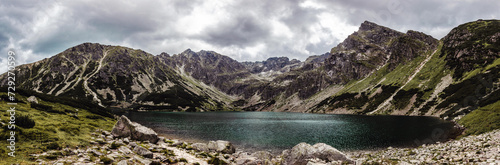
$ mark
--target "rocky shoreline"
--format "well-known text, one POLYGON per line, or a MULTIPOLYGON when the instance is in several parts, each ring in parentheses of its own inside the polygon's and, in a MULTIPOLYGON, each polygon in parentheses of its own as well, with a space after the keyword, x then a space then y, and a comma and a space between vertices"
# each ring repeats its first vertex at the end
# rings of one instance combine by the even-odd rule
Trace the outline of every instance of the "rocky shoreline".
POLYGON ((447 142, 421 146, 417 148, 389 148, 377 151, 360 151, 343 153, 325 143, 320 143, 312 145, 301 143, 288 150, 284 151, 280 154, 274 155, 266 151, 260 151, 252 153, 238 151, 229 141, 211 141, 207 143, 188 143, 184 141, 159 137, 156 132, 151 129, 131 121, 123 115, 117 122, 112 131, 98 130, 92 134, 91 145, 85 148, 67 149, 56 151, 50 151, 40 154, 32 155, 39 164, 115 164, 119 165, 132 164, 191 164, 195 165, 216 164, 242 164, 253 165, 264 164, 273 165, 277 164, 292 165, 353 164, 440 164, 444 163, 459 164, 500 164, 500 130, 494 131, 477 136, 470 136, 457 140, 447 142))

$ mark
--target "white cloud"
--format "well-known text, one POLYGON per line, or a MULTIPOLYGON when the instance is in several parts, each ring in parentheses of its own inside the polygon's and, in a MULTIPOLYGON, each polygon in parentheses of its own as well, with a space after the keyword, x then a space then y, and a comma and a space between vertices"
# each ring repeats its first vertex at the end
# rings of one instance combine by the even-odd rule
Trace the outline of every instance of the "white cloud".
MULTIPOLYGON (((410 29, 424 32, 440 39, 452 28, 460 24, 480 19, 500 18, 500 0, 471 1, 391 0, 367 1, 362 0, 340 1, 318 0, 298 0, 294 1, 282 0, 271 1, 265 0, 246 1, 238 0, 221 0, 214 1, 192 0, 188 1, 180 0, 159 1, 149 0, 140 1, 128 0, 117 1, 113 0, 60 1, 56 0, 40 1, 20 0, 0 3, 0 48, 5 54, 11 47, 16 50, 20 63, 28 63, 52 56, 72 46, 85 42, 95 42, 105 44, 120 45, 144 50, 153 54, 164 52, 176 54, 188 48, 195 50, 212 50, 241 61, 253 60, 264 60, 269 57, 284 56, 305 60, 308 56, 327 52, 359 27, 364 20, 371 20, 383 25, 403 32, 410 29)), ((6 64, 5 56, 0 56, 0 64, 6 64)))

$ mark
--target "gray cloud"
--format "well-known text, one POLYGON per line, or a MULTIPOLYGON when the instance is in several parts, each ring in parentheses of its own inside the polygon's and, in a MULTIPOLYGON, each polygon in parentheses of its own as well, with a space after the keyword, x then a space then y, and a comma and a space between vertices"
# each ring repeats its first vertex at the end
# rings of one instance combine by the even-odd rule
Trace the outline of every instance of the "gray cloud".
MULTIPOLYGON (((432 35, 439 39, 457 25, 479 19, 500 18, 500 0, 444 0, 440 1, 426 0, 379 0, 375 1, 353 0, 348 1, 314 0, 281 0, 271 1, 265 0, 245 1, 241 0, 231 1, 188 1, 180 0, 158 1, 107 0, 69 1, 51 0, 45 1, 19 0, 0 3, 0 51, 6 53, 10 48, 17 51, 19 63, 28 63, 52 56, 72 46, 85 42, 96 42, 104 44, 121 45, 144 50, 154 54, 165 52, 172 54, 179 53, 188 48, 195 50, 212 50, 229 56, 240 61, 264 60, 269 57, 282 56, 304 60, 310 55, 321 54, 328 51, 357 29, 360 23, 367 20, 401 31, 416 30, 432 35)), ((6 56, 0 56, 1 64, 6 64, 6 56)))
POLYGON ((267 25, 256 16, 250 15, 240 15, 233 19, 229 22, 225 22, 216 26, 207 28, 200 38, 210 43, 216 44, 218 46, 235 46, 239 47, 252 46, 259 42, 263 42, 270 37, 270 27, 267 25))

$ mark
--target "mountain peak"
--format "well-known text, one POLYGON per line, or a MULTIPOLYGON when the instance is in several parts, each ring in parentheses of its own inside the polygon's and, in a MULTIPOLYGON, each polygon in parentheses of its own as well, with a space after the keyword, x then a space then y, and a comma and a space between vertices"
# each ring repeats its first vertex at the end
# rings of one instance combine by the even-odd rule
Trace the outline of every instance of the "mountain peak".
POLYGON ((189 48, 187 49, 180 54, 190 54, 197 53, 193 51, 189 48))
POLYGON ((157 56, 166 57, 170 57, 170 55, 168 53, 164 52, 161 53, 157 56))
POLYGON ((109 45, 103 45, 98 43, 94 43, 86 42, 72 47, 66 50, 67 51, 73 51, 90 52, 95 52, 97 50, 101 50, 105 47, 111 46, 109 45))
POLYGON ((359 30, 362 31, 368 31, 376 28, 377 27, 381 27, 381 26, 375 23, 368 21, 364 21, 360 26, 359 30))

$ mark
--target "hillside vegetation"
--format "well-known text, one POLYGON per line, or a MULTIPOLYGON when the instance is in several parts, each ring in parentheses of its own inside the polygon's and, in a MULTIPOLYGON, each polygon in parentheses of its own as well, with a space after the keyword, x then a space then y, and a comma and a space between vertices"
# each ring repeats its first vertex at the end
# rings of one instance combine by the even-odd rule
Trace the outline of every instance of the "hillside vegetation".
MULTIPOLYGON (((85 101, 80 101, 64 98, 18 90, 16 97, 17 102, 15 114, 16 119, 15 136, 16 140, 15 147, 15 157, 11 157, 6 154, 11 151, 7 149, 8 142, 4 139, 9 139, 11 129, 7 128, 11 117, 7 111, 11 106, 7 104, 7 92, 3 90, 0 93, 0 108, 1 118, 0 138, 5 140, 0 141, 0 156, 3 163, 15 163, 28 164, 36 162, 29 154, 39 154, 48 150, 63 149, 67 148, 72 150, 78 147, 88 146, 90 143, 91 135, 96 129, 111 130, 116 121, 107 111, 93 104, 85 104, 85 101), (27 102, 30 93, 37 97, 38 103, 27 102), (66 104, 72 104, 72 106, 66 104)), ((57 159, 53 155, 45 157, 45 159, 57 159)))

